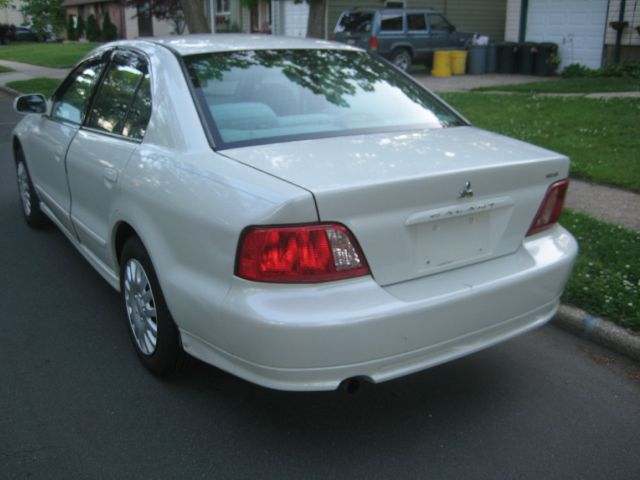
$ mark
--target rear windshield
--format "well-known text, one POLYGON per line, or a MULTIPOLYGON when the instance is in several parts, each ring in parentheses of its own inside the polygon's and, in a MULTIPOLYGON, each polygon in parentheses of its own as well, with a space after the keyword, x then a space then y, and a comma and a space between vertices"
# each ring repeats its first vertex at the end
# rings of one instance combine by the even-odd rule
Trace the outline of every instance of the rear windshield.
POLYGON ((335 29, 335 33, 348 32, 362 32, 366 33, 371 32, 373 20, 373 13, 361 12, 345 12, 341 17, 335 29))
POLYGON ((394 68, 366 52, 342 50, 265 50, 224 52, 185 56, 184 60, 211 134, 218 148, 224 148, 344 135, 465 125, 464 121, 433 96, 394 68))

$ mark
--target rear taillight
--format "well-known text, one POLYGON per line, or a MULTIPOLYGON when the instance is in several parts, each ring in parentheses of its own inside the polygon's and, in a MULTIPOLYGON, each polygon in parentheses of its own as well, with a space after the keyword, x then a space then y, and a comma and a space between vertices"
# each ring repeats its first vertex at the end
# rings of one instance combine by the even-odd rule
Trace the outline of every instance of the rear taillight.
POLYGON ((372 36, 370 40, 369 47, 370 50, 377 50, 378 46, 377 36, 372 36))
POLYGON ((569 183, 569 179, 563 179, 551 185, 547 191, 542 203, 526 235, 531 235, 537 233, 550 227, 557 222, 562 212, 563 207, 567 192, 569 183))
POLYGON ((313 283, 345 279, 370 274, 363 254, 351 232, 344 225, 329 223, 278 227, 250 227, 244 230, 240 238, 237 255, 235 273, 239 277, 253 281, 287 283, 313 283))

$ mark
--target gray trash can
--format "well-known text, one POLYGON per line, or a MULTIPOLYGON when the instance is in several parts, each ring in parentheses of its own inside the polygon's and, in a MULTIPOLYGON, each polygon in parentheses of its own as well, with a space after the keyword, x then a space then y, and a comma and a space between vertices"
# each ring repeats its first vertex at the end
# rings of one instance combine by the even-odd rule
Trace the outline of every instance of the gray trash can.
POLYGON ((469 63, 468 74, 482 74, 486 73, 487 46, 480 46, 476 45, 469 48, 469 63))
POLYGON ((487 47, 487 50, 486 73, 495 73, 497 70, 497 49, 496 44, 492 43, 487 47))

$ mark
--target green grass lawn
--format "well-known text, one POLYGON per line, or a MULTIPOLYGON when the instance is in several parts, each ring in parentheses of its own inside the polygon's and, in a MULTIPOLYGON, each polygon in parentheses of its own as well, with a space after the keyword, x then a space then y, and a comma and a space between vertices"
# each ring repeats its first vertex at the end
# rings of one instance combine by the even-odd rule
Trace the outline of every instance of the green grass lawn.
POLYGON ((27 80, 19 80, 7 82, 6 86, 22 93, 41 93, 49 97, 51 96, 61 81, 56 79, 43 77, 27 80))
POLYGON ((621 77, 596 77, 594 78, 576 78, 558 79, 543 81, 539 81, 521 84, 481 87, 473 89, 473 91, 501 91, 527 93, 590 93, 640 91, 640 79, 621 77))
POLYGON ((8 67, 6 67, 2 65, 0 65, 0 73, 5 73, 14 71, 14 70, 8 67))
POLYGON ((29 42, 21 43, 16 42, 8 45, 0 45, 0 59, 7 60, 48 67, 61 68, 72 67, 85 55, 99 44, 93 43, 33 43, 29 42))
POLYGON ((580 244, 580 252, 574 270, 564 293, 563 302, 577 306, 592 314, 604 317, 636 331, 640 331, 640 245, 640 233, 602 222, 580 213, 565 210, 559 223, 572 232, 580 244))
POLYGON ((640 136, 638 128, 640 124, 640 99, 629 98, 591 99, 576 97, 545 97, 529 95, 510 95, 470 93, 444 93, 440 95, 477 126, 523 140, 567 155, 572 159, 571 176, 605 184, 614 185, 640 192, 640 136))

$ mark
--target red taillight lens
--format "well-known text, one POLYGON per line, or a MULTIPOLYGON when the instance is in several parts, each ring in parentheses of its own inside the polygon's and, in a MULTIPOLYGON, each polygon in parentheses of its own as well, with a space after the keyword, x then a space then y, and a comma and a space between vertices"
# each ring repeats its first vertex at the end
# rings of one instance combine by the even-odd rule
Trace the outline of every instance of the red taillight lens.
POLYGON ((377 36, 372 36, 370 40, 369 49, 372 50, 377 50, 378 46, 377 36))
POLYGON ((355 277, 369 274, 369 270, 363 255, 353 236, 346 227, 338 224, 326 223, 319 224, 277 227, 248 227, 241 236, 236 261, 236 275, 249 280, 265 282, 294 283, 310 283, 323 282, 355 277))
POLYGON ((526 235, 531 235, 537 233, 550 227, 557 222, 561 214, 568 189, 569 182, 568 178, 557 182, 550 186, 536 215, 526 235))

